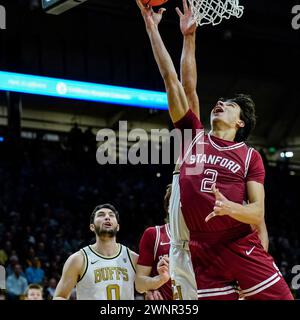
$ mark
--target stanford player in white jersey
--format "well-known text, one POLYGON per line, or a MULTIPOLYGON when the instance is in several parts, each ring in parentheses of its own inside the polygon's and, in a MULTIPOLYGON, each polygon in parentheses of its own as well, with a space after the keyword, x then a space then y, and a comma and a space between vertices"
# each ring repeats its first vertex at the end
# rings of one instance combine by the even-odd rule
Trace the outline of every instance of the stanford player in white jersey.
POLYGON ((150 6, 146 8, 137 0, 138 5, 142 14, 155 58, 164 81, 168 97, 169 112, 174 125, 181 130, 188 129, 192 130, 193 136, 187 149, 183 148, 184 156, 180 172, 180 182, 182 211, 187 225, 190 231, 190 247, 198 289, 198 299, 238 299, 238 288, 232 284, 237 282, 244 297, 248 299, 293 299, 288 287, 270 255, 264 250, 258 238, 257 232, 252 232, 251 225, 258 225, 264 220, 264 168, 260 155, 255 151, 247 147, 244 143, 255 124, 254 104, 251 98, 245 95, 239 95, 231 99, 220 99, 211 112, 211 130, 209 135, 204 133, 202 124, 189 107, 189 103, 183 87, 178 79, 176 71, 159 33, 158 28, 164 9, 160 9, 156 14, 150 6), (193 168, 195 173, 190 174, 193 168))

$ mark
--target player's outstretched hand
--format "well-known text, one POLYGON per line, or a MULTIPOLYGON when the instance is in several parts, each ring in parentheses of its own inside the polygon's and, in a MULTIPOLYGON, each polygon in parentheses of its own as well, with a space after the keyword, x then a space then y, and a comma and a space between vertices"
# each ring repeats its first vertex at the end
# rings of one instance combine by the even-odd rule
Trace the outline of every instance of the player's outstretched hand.
POLYGON ((214 211, 209 214, 205 219, 205 222, 207 222, 212 218, 217 216, 230 215, 232 206, 231 207, 232 202, 227 199, 216 187, 215 184, 214 184, 212 189, 216 199, 215 202, 214 211))
POLYGON ((190 7, 188 6, 187 1, 188 0, 183 0, 183 14, 182 11, 177 7, 176 6, 176 11, 180 19, 180 27, 181 31, 184 36, 193 34, 196 32, 197 26, 195 21, 190 7))
POLYGON ((163 13, 167 10, 164 8, 160 8, 157 13, 155 12, 154 11, 151 6, 144 6, 144 5, 140 0, 136 0, 136 2, 139 8, 144 19, 147 31, 151 30, 153 27, 157 27, 159 24, 162 18, 163 13))
POLYGON ((157 265, 157 269, 158 273, 164 282, 165 283, 170 279, 169 268, 169 258, 167 257, 162 257, 159 261, 157 265))

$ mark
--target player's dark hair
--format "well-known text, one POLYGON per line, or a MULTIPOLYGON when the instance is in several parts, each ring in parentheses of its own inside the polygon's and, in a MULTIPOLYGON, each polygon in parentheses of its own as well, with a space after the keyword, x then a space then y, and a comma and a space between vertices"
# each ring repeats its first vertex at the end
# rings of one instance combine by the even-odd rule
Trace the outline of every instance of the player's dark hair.
POLYGON ((119 214, 115 207, 112 205, 108 203, 105 204, 103 204, 96 206, 92 213, 90 217, 90 224, 92 224, 94 223, 94 219, 96 214, 99 210, 104 208, 106 209, 110 209, 115 214, 118 224, 120 220, 119 218, 119 214))
POLYGON ((255 127, 256 123, 255 106, 255 104, 250 95, 242 94, 236 94, 235 97, 225 100, 234 102, 239 105, 239 106, 241 110, 240 115, 240 119, 245 122, 245 126, 238 129, 238 130, 235 137, 235 141, 238 142, 246 141, 252 131, 255 127))
POLYGON ((169 220, 169 205, 172 189, 172 184, 168 184, 166 187, 166 192, 164 198, 164 208, 166 215, 165 222, 167 223, 169 220))

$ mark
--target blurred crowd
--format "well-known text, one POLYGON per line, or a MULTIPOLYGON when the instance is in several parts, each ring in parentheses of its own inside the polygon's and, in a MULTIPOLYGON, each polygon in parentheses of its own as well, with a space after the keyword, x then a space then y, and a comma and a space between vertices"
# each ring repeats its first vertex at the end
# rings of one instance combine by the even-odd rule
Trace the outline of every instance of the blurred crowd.
MULTIPOLYGON (((63 265, 69 255, 93 241, 93 235, 89 230, 89 216, 96 205, 109 202, 115 205, 120 212, 121 224, 118 240, 137 252, 139 240, 145 228, 152 225, 164 223, 163 197, 166 185, 171 182, 173 165, 118 165, 100 166, 95 160, 95 145, 89 145, 85 148, 79 148, 74 137, 74 143, 67 144, 40 140, 24 140, 13 148, 0 142, 0 180, 0 264, 6 267, 6 294, 0 294, 0 298, 13 299, 26 299, 31 285, 35 292, 42 291, 43 299, 52 299, 56 286, 61 274, 63 265)), ((300 176, 290 176, 286 164, 274 167, 267 167, 266 192, 266 219, 270 241, 270 252, 290 286, 294 275, 291 272, 294 265, 300 265, 299 210, 297 206, 297 187, 300 181, 300 176)), ((295 296, 300 298, 300 292, 294 291, 295 296)), ((71 298, 76 299, 75 292, 71 298)))

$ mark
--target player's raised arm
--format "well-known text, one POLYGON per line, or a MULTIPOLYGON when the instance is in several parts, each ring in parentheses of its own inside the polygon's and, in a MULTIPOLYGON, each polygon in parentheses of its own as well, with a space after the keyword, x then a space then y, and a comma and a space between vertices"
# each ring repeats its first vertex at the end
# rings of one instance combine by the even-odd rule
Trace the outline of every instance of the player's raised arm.
POLYGON ((158 30, 158 26, 162 18, 162 15, 165 10, 166 9, 162 8, 156 14, 151 7, 146 7, 138 0, 136 0, 138 6, 144 19, 146 28, 151 44, 154 56, 165 84, 166 91, 168 96, 169 113, 173 122, 179 121, 187 112, 189 108, 188 103, 183 87, 179 80, 174 66, 170 56, 166 49, 158 30))
POLYGON ((73 289, 76 285, 82 274, 83 269, 84 265, 84 258, 81 252, 77 252, 70 256, 65 263, 62 274, 61 278, 56 288, 53 300, 65 300, 69 299, 73 289))
POLYGON ((195 55, 196 49, 196 33, 197 27, 193 17, 191 9, 188 5, 186 0, 183 0, 183 13, 177 6, 176 11, 180 19, 180 27, 183 37, 183 46, 181 58, 181 80, 188 102, 189 106, 200 120, 200 110, 199 99, 196 91, 197 83, 197 68, 195 55))

